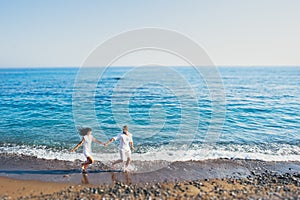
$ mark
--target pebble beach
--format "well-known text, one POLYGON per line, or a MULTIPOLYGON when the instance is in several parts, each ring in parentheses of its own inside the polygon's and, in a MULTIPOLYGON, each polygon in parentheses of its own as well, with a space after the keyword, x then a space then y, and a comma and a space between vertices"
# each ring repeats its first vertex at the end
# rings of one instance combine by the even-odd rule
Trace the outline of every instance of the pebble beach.
POLYGON ((299 199, 300 193, 300 174, 288 174, 278 175, 267 172, 261 175, 255 175, 240 179, 233 178, 221 179, 210 179, 187 181, 171 183, 156 183, 141 185, 133 184, 133 185, 120 182, 116 182, 110 185, 72 185, 66 186, 62 185, 60 186, 53 183, 46 183, 40 182, 39 187, 35 188, 35 192, 31 189, 32 185, 32 181, 24 181, 8 180, 13 182, 17 188, 22 187, 20 190, 16 189, 11 193, 7 193, 7 191, 3 185, 3 182, 7 183, 9 181, 1 178, 1 199, 299 199), (44 187, 51 187, 50 191, 43 191, 44 187), (58 186, 62 188, 57 188, 58 186))

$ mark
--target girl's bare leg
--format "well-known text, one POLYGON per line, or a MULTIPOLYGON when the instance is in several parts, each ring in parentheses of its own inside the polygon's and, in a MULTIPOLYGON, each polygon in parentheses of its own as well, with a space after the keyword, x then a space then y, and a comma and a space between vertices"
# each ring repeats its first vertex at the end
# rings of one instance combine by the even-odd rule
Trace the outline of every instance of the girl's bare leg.
POLYGON ((82 165, 82 170, 85 171, 88 165, 92 164, 93 162, 94 164, 94 159, 91 157, 87 157, 86 163, 85 161, 82 165))

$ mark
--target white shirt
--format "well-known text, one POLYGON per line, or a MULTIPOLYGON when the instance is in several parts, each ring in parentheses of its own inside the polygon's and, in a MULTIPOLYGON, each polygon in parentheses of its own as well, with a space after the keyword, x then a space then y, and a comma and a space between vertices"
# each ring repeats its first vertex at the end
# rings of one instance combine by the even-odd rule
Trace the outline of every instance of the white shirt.
POLYGON ((120 141, 119 149, 122 150, 130 151, 130 147, 129 143, 132 142, 133 142, 132 139, 132 134, 128 132, 127 136, 125 133, 118 134, 115 138, 114 136, 114 139, 117 140, 119 139, 120 141))
POLYGON ((91 135, 85 135, 84 137, 83 152, 86 156, 90 156, 91 152, 91 145, 94 137, 91 135))

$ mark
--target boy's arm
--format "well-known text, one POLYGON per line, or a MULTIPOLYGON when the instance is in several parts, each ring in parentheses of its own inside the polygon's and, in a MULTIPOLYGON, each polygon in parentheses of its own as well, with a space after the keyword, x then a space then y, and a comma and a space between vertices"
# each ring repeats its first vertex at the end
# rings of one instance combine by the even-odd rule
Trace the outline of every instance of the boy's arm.
POLYGON ((114 138, 111 138, 108 142, 104 143, 104 146, 106 146, 112 142, 116 141, 115 140, 114 138))
POLYGON ((73 152, 78 148, 84 143, 84 138, 82 138, 82 140, 70 151, 73 152))
POLYGON ((131 150, 135 150, 134 149, 133 141, 129 142, 131 150))
POLYGON ((132 136, 130 133, 130 142, 129 143, 131 150, 134 150, 134 148, 132 136))

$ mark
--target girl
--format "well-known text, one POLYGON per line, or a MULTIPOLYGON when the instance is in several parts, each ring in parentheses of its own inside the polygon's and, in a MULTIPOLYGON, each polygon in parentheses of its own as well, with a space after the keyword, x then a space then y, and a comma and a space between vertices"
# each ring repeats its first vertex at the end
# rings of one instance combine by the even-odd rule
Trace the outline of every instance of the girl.
POLYGON ((94 160, 91 154, 91 145, 92 141, 95 142, 99 143, 100 144, 104 144, 92 136, 92 129, 90 128, 84 128, 80 127, 79 129, 78 127, 78 131, 81 136, 83 136, 82 140, 70 151, 73 152, 83 144, 83 153, 86 158, 87 158, 86 162, 82 163, 82 172, 85 173, 86 173, 86 170, 87 166, 94 163, 94 160))

